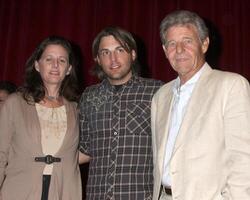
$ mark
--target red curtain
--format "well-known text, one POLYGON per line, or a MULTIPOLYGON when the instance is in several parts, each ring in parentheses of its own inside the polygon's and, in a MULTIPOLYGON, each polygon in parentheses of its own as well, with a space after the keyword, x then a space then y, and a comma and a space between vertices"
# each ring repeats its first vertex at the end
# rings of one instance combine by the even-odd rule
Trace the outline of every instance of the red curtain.
MULTIPOLYGON (((0 0, 0 80, 9 80, 19 85, 23 83, 24 67, 25 63, 39 42, 50 35, 59 35, 65 37, 78 45, 79 54, 82 59, 80 68, 82 80, 82 90, 86 86, 97 82, 96 78, 89 75, 89 71, 93 64, 93 60, 91 54, 91 45, 94 38, 99 31, 107 26, 119 26, 124 28, 133 33, 137 40, 139 48, 139 59, 142 65, 142 71, 144 76, 160 79, 166 82, 172 79, 176 76, 165 57, 161 45, 159 35, 159 25, 164 16, 171 11, 178 9, 187 9, 196 12, 205 19, 211 29, 210 46, 207 58, 209 63, 214 67, 229 71, 238 72, 250 80, 250 28, 249 24, 250 16, 250 1, 246 0, 209 0, 205 1, 199 0, 70 0, 66 1, 62 0, 0 0)), ((87 166, 83 166, 83 185, 85 185, 87 177, 87 166)))
POLYGON ((165 81, 173 79, 176 75, 165 58, 161 45, 159 35, 159 26, 160 22, 167 13, 176 9, 187 9, 196 12, 205 19, 212 30, 210 39, 211 45, 208 55, 208 61, 214 67, 229 71, 237 72, 250 79, 250 28, 248 20, 250 19, 250 1, 246 0, 211 0, 207 1, 193 0, 80 0, 71 0, 67 1, 61 0, 0 0, 0 80, 9 80, 14 82, 19 85, 23 83, 24 66, 26 61, 36 46, 41 40, 50 35, 61 35, 73 41, 79 48, 82 57, 81 72, 81 76, 83 80, 82 87, 95 83, 97 79, 89 75, 89 71, 93 63, 91 52, 91 45, 94 38, 99 31, 103 28, 110 25, 123 27, 134 34, 138 40, 139 50, 139 59, 143 65, 142 70, 144 76, 151 77, 165 81))

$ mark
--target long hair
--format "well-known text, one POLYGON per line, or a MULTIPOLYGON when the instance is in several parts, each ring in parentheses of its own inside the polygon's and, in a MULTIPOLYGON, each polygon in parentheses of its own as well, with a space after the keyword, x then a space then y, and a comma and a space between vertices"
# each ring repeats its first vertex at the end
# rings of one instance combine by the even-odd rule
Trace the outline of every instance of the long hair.
POLYGON ((100 80, 105 79, 106 75, 96 60, 99 50, 99 46, 102 38, 108 36, 113 36, 120 44, 126 51, 127 53, 131 53, 133 49, 134 50, 136 54, 136 58, 131 64, 132 73, 134 74, 138 74, 140 66, 137 60, 137 46, 135 41, 132 35, 127 31, 118 27, 107 27, 101 31, 96 37, 93 42, 92 47, 92 55, 95 61, 95 64, 91 71, 93 75, 96 75, 100 80))
POLYGON ((76 59, 72 49, 72 47, 69 41, 62 37, 56 36, 50 36, 42 41, 37 47, 30 57, 27 61, 25 67, 25 79, 24 84, 18 91, 22 93, 23 98, 29 103, 34 102, 39 102, 44 98, 46 89, 44 85, 40 74, 35 68, 35 61, 38 61, 42 55, 47 46, 52 44, 56 45, 60 45, 67 51, 69 59, 69 63, 72 67, 69 75, 66 75, 63 81, 59 90, 59 95, 65 98, 70 101, 77 101, 79 97, 78 94, 78 88, 76 72, 76 59))

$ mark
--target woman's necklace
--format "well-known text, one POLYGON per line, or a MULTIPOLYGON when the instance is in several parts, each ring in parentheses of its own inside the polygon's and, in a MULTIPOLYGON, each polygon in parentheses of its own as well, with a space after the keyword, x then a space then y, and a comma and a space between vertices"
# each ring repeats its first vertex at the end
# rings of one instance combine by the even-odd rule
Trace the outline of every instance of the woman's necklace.
POLYGON ((46 98, 49 100, 53 101, 54 100, 58 100, 59 98, 59 96, 54 96, 46 95, 46 98))
POLYGON ((45 104, 47 101, 48 106, 53 107, 53 108, 62 106, 63 104, 62 98, 59 96, 55 96, 45 95, 45 104))
POLYGON ((60 135, 59 120, 59 115, 58 111, 59 111, 57 108, 63 105, 62 98, 59 96, 54 96, 46 95, 45 98, 45 102, 48 102, 46 103, 51 109, 51 113, 49 121, 50 121, 50 126, 53 127, 54 136, 58 139, 59 139, 61 134, 60 135))

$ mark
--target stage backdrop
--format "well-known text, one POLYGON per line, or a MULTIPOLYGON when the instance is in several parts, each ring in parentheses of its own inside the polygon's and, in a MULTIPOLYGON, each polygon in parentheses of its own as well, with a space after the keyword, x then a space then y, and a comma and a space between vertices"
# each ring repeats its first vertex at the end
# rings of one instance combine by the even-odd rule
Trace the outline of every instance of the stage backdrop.
MULTIPOLYGON (((75 45, 78 55, 81 59, 79 67, 79 73, 81 81, 81 89, 98 81, 95 77, 89 75, 89 71, 93 64, 91 52, 91 45, 94 38, 99 31, 107 26, 119 26, 133 33, 136 38, 139 49, 139 59, 142 65, 142 75, 146 77, 150 77, 162 80, 166 82, 174 78, 176 75, 171 68, 164 55, 161 45, 159 35, 159 25, 164 16, 171 11, 178 9, 187 9, 196 12, 205 19, 210 29, 210 39, 211 45, 207 57, 209 64, 216 68, 239 73, 250 79, 250 0, 136 0, 25 0, 0 0, 0 80, 9 80, 19 85, 23 83, 24 66, 26 61, 33 51, 39 42, 50 35, 60 35, 72 41, 75 45)), ((84 190, 87 178, 87 165, 82 167, 83 190, 84 190)), ((83 191, 83 200, 85 195, 83 191)))
POLYGON ((176 76, 165 58, 161 45, 159 37, 159 25, 164 16, 171 11, 178 9, 187 9, 196 12, 205 19, 211 31, 210 39, 211 45, 208 55, 208 62, 216 68, 230 71, 237 72, 250 79, 250 13, 250 1, 246 0, 149 0, 71 0, 67 1, 61 0, 0 0, 0 80, 9 80, 14 82, 19 85, 23 83, 24 66, 26 61, 36 46, 41 40, 50 35, 59 35, 65 37, 70 40, 76 45, 78 54, 81 58, 79 73, 81 80, 81 88, 97 82, 96 78, 89 75, 89 71, 93 64, 91 52, 91 45, 94 38, 101 29, 107 26, 119 26, 133 33, 137 40, 139 48, 139 59, 142 64, 142 75, 148 77, 169 81, 176 76))

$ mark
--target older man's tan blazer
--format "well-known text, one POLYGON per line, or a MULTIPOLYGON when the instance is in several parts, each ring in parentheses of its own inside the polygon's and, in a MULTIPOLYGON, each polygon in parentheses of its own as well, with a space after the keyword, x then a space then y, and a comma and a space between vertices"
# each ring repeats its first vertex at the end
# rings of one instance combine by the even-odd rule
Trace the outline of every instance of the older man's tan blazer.
MULTIPOLYGON (((239 75, 232 73, 213 70, 205 63, 204 70, 194 89, 186 110, 176 141, 170 164, 170 173, 172 184, 173 199, 188 200, 250 200, 250 90, 248 81, 239 75)), ((152 128, 154 163, 154 191, 153 200, 157 200, 159 195, 163 170, 164 157, 169 128, 173 95, 172 90, 173 81, 164 85, 155 95, 152 102, 152 128)))

